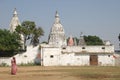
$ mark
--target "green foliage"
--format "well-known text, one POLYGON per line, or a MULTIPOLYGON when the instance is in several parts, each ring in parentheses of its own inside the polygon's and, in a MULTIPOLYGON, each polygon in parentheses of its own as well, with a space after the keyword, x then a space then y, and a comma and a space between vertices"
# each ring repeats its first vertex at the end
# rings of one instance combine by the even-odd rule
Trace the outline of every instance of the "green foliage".
POLYGON ((98 36, 94 36, 88 35, 90 36, 84 36, 85 41, 87 45, 103 45, 103 43, 102 38, 101 40, 98 36))
POLYGON ((23 34, 25 39, 24 38, 25 43, 24 41, 25 44, 27 40, 31 39, 31 41, 30 41, 32 45, 36 46, 39 42, 39 38, 44 35, 44 32, 42 28, 40 27, 37 28, 35 24, 35 22, 31 21, 24 21, 21 26, 19 26, 21 25, 17 26, 16 31, 17 32, 21 34, 23 34))
POLYGON ((33 31, 32 35, 31 44, 33 44, 35 47, 38 43, 39 45, 39 37, 43 36, 44 34, 43 35, 44 32, 42 28, 40 26, 39 28, 35 28, 33 31))
POLYGON ((10 53, 12 54, 18 51, 19 50, 21 46, 19 45, 21 45, 20 42, 20 37, 17 33, 13 32, 15 33, 9 33, 11 32, 5 29, 4 30, 0 29, 0 54, 2 54, 7 53, 5 54, 10 53))

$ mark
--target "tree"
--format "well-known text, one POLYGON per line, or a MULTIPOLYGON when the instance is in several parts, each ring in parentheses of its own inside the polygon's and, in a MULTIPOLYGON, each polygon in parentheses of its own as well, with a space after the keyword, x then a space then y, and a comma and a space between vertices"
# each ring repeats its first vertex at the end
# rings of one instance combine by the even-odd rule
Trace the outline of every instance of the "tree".
POLYGON ((85 41, 87 45, 103 45, 103 43, 102 38, 101 40, 98 36, 94 36, 88 35, 90 36, 84 36, 85 41))
POLYGON ((0 56, 9 56, 13 55, 20 50, 21 45, 20 42, 20 38, 19 34, 18 34, 14 32, 15 33, 9 33, 11 32, 5 29, 4 30, 0 29, 0 56))
POLYGON ((31 42, 32 45, 37 46, 35 45, 39 44, 39 38, 44 35, 43 33, 45 32, 43 30, 40 26, 39 28, 35 28, 33 31, 31 42))
POLYGON ((23 22, 22 22, 21 26, 19 26, 21 25, 17 26, 16 31, 17 32, 24 35, 24 42, 26 45, 26 41, 30 39, 31 39, 30 44, 31 44, 35 46, 39 44, 39 38, 44 35, 44 32, 42 28, 41 27, 37 28, 36 27, 35 22, 31 21, 25 21, 23 22))
POLYGON ((29 38, 30 40, 31 32, 32 34, 34 27, 35 29, 35 23, 30 21, 25 21, 23 22, 22 23, 22 24, 17 26, 16 28, 16 32, 20 33, 18 34, 23 34, 24 36, 24 42, 26 45, 26 42, 29 38))

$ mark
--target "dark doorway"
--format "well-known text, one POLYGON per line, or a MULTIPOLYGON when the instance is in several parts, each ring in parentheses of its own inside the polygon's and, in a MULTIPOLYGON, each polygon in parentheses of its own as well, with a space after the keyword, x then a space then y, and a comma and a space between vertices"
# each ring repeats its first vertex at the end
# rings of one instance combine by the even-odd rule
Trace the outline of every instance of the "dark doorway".
POLYGON ((96 55, 90 55, 90 65, 98 65, 98 56, 96 55))

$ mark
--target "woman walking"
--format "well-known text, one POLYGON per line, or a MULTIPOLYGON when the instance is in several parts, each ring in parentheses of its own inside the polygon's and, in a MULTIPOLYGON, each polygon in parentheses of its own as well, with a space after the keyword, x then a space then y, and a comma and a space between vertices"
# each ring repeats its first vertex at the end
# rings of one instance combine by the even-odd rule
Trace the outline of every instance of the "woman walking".
POLYGON ((14 56, 11 61, 11 73, 12 75, 16 75, 17 69, 16 60, 14 56))

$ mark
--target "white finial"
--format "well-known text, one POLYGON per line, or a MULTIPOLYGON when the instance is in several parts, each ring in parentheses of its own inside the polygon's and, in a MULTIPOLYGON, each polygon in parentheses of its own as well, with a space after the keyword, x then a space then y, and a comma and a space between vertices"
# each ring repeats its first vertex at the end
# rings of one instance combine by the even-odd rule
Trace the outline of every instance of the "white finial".
POLYGON ((57 11, 56 12, 55 17, 59 17, 59 15, 57 11))
POLYGON ((16 16, 17 14, 16 7, 14 10, 13 16, 16 16))
POLYGON ((83 32, 82 33, 81 31, 80 36, 83 36, 83 32))
POLYGON ((55 19, 55 24, 61 23, 60 22, 60 20, 58 12, 56 10, 55 19))

